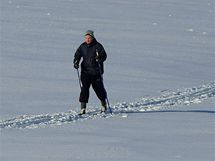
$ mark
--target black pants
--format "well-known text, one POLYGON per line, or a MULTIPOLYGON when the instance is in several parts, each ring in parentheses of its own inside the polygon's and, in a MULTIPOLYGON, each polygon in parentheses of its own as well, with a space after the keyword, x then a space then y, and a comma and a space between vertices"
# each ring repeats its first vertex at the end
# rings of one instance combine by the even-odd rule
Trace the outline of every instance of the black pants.
POLYGON ((105 101, 107 95, 104 87, 103 82, 101 75, 89 75, 85 73, 81 73, 81 79, 82 85, 79 101, 81 102, 88 103, 89 97, 89 89, 92 83, 92 86, 97 96, 101 101, 105 101))

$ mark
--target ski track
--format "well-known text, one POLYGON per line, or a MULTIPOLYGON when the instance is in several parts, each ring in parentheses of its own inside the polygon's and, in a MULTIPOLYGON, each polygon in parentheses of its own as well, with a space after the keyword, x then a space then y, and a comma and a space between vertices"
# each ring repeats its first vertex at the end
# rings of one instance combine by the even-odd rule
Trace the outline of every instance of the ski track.
MULTIPOLYGON (((137 101, 129 103, 125 102, 116 104, 111 106, 113 114, 108 113, 106 114, 99 114, 99 108, 95 107, 87 110, 87 115, 79 116, 77 112, 72 110, 65 112, 52 114, 30 115, 25 115, 5 120, 0 120, 0 129, 11 128, 16 128, 20 129, 31 128, 38 128, 50 126, 54 126, 69 123, 74 123, 79 121, 83 121, 93 119, 105 118, 116 117, 126 117, 130 113, 143 113, 159 111, 167 111, 167 112, 176 106, 183 105, 189 105, 202 102, 206 100, 215 96, 215 83, 210 83, 198 87, 188 88, 182 90, 178 90, 174 92, 166 90, 162 92, 161 96, 159 97, 146 98, 138 99, 137 101)), ((215 113, 215 111, 210 111, 210 113, 215 113)))

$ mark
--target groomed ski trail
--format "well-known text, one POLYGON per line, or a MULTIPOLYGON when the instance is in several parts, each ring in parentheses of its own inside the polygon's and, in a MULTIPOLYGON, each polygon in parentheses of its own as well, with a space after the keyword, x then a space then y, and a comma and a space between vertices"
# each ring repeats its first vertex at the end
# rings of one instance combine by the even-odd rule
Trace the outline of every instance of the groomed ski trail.
MULTIPOLYGON (((183 90, 179 90, 172 92, 167 90, 162 92, 161 96, 157 97, 147 98, 138 99, 137 101, 129 103, 125 102, 116 104, 111 106, 113 114, 108 113, 104 115, 105 114, 99 114, 99 108, 94 108, 88 109, 87 114, 79 116, 77 112, 72 110, 67 112, 58 113, 52 114, 30 115, 25 115, 5 120, 0 120, 0 129, 11 128, 17 128, 21 129, 26 128, 38 128, 50 126, 54 126, 69 123, 73 123, 79 121, 83 121, 91 119, 107 118, 112 117, 127 117, 127 113, 140 113, 158 111, 162 110, 163 111, 167 111, 172 109, 173 107, 181 105, 189 105, 202 102, 206 100, 215 96, 215 83, 210 83, 204 85, 198 86, 200 87, 187 88, 183 90)), ((211 111, 211 113, 215 113, 215 111, 211 111)))

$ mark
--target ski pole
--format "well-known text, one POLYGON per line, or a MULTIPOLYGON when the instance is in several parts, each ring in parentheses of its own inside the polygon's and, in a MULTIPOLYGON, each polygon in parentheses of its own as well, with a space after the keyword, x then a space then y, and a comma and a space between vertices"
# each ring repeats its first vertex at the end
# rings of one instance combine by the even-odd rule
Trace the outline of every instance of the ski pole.
MULTIPOLYGON (((108 97, 106 96, 108 98, 106 98, 109 110, 112 115, 112 110, 109 103, 108 97)), ((107 91, 106 94, 107 96, 107 91)))
MULTIPOLYGON (((102 83, 106 93, 106 99, 110 113, 112 114, 112 110, 110 106, 108 98, 106 89, 105 89, 102 75, 100 63, 97 61, 99 68, 99 72, 101 77, 102 83)), ((99 55, 98 52, 97 48, 96 51, 97 57, 99 55)))
POLYGON ((81 83, 79 71, 77 68, 77 75, 78 75, 80 90, 82 86, 81 87, 81 83))

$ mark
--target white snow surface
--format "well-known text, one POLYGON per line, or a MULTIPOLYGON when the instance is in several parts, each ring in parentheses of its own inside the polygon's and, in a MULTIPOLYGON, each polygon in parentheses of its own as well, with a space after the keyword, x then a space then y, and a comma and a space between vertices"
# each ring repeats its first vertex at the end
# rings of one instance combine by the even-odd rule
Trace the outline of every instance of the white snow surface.
POLYGON ((1 56, 0 75, 1 79, 0 88, 0 135, 0 160, 7 161, 132 161, 215 161, 215 110, 214 106, 215 86, 215 13, 213 0, 113 0, 0 0, 0 52, 1 56), (75 50, 83 41, 83 33, 89 29, 94 30, 97 40, 103 44, 108 55, 105 65, 104 81, 113 114, 98 114, 99 108, 99 102, 92 89, 88 106, 88 113, 84 116, 78 116, 79 108, 78 96, 80 91, 76 72, 73 68, 73 58, 75 50))
MULTIPOLYGON (((135 102, 126 103, 126 102, 115 104, 117 105, 110 106, 109 113, 103 114, 100 113, 100 109, 96 108, 92 109, 93 110, 88 110, 86 115, 80 116, 77 112, 72 110, 67 112, 61 113, 30 116, 23 115, 12 119, 0 121, 0 128, 35 128, 42 127, 46 125, 60 125, 63 123, 68 123, 86 120, 93 119, 113 117, 119 116, 123 117, 127 117, 127 113, 142 113, 153 112, 161 111, 165 109, 165 112, 171 112, 172 107, 182 105, 190 105, 196 103, 200 103, 203 101, 215 96, 215 83, 210 84, 195 88, 190 88, 183 91, 171 92, 172 93, 165 91, 161 97, 155 98, 142 98, 135 102)), ((196 110, 189 111, 191 110, 183 111, 181 112, 202 112, 215 113, 215 111, 205 110, 196 110)), ((176 111, 179 112, 181 111, 176 111)))

